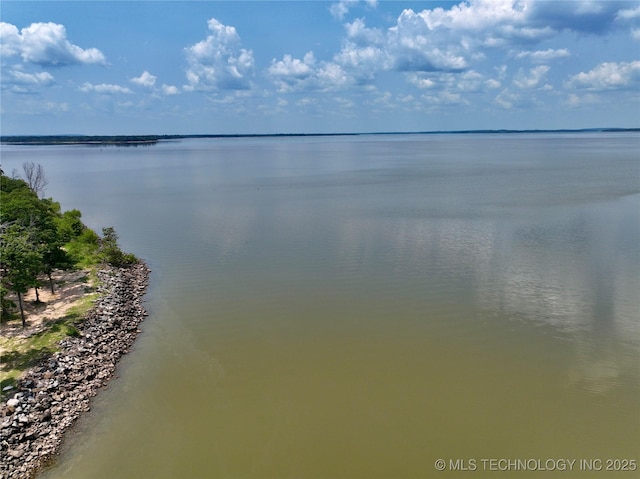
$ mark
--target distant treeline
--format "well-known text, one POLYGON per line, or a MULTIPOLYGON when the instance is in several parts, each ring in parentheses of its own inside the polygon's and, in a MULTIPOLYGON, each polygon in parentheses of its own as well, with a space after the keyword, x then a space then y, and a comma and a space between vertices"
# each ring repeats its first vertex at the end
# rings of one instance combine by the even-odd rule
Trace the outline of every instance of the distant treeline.
POLYGON ((205 134, 183 135, 126 135, 106 136, 98 135, 94 136, 76 135, 32 136, 0 136, 0 142, 4 144, 25 145, 77 145, 114 146, 137 146, 152 145, 162 141, 177 140, 193 138, 238 138, 283 137, 353 136, 364 135, 441 134, 501 134, 524 133, 585 133, 608 132, 640 132, 640 128, 591 128, 589 129, 518 130, 501 129, 493 130, 420 131, 384 132, 354 133, 292 133, 270 134, 205 134))
POLYGON ((137 135, 125 136, 87 136, 79 135, 77 136, 65 135, 63 136, 4 136, 0 137, 0 141, 5 144, 30 145, 106 145, 125 146, 148 145, 157 143, 160 139, 160 136, 150 135, 141 136, 137 135))

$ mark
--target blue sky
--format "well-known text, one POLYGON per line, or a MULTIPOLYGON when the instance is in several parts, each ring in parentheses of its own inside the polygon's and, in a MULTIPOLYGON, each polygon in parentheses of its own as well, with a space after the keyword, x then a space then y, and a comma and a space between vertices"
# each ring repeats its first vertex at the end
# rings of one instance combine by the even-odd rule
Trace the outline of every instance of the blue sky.
POLYGON ((608 127, 640 127, 640 1, 584 1, 470 0, 459 2, 377 1, 184 1, 38 2, 2 0, 1 9, 1 134, 211 134, 406 131, 481 129, 542 129, 608 127))

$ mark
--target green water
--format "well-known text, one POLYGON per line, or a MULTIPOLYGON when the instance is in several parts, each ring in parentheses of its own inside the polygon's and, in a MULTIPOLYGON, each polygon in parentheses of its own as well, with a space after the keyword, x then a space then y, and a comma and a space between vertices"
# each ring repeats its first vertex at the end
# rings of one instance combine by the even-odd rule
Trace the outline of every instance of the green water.
POLYGON ((578 461, 640 460, 640 257, 640 139, 637 134, 553 134, 544 135, 450 135, 283 139, 192 140, 141 148, 3 147, 3 167, 7 172, 28 159, 43 164, 51 182, 47 192, 68 208, 80 208, 89 226, 115 225, 124 248, 146 259, 153 270, 147 304, 150 315, 131 354, 122 361, 117 377, 99 396, 66 440, 61 457, 43 478, 336 478, 547 477, 539 470, 484 471, 489 459, 577 460, 572 469, 557 477, 637 477, 638 472, 585 472, 578 461), (450 471, 456 460, 475 465, 476 471, 450 471), (437 459, 445 459, 446 471, 435 470, 437 459))

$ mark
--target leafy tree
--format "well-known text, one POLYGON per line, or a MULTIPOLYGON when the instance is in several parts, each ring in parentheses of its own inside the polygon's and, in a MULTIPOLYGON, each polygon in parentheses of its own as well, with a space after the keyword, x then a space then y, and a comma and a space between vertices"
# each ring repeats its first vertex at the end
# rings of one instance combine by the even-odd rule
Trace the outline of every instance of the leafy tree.
POLYGON ((2 272, 3 286, 17 294, 21 314, 22 326, 26 326, 22 296, 27 292, 29 288, 37 284, 37 275, 40 270, 42 263, 42 256, 33 246, 29 241, 29 234, 18 226, 13 226, 3 233, 0 238, 0 253, 2 272))
POLYGON ((70 256, 58 243, 44 245, 41 249, 42 259, 42 272, 46 274, 49 281, 50 290, 53 295, 55 293, 54 282, 53 284, 52 274, 54 270, 59 269, 65 270, 74 266, 70 256))
POLYGON ((107 263, 117 267, 129 265, 135 263, 137 260, 134 255, 122 253, 117 243, 118 239, 117 233, 113 227, 106 227, 102 229, 103 237, 100 243, 100 250, 102 258, 107 263))
POLYGON ((81 212, 76 209, 66 211, 59 216, 55 220, 58 232, 63 243, 67 243, 81 235, 86 227, 81 220, 81 212))
POLYGON ((94 231, 86 227, 81 234, 76 238, 65 244, 65 249, 74 263, 82 266, 86 266, 100 262, 101 260, 99 256, 100 238, 94 231))

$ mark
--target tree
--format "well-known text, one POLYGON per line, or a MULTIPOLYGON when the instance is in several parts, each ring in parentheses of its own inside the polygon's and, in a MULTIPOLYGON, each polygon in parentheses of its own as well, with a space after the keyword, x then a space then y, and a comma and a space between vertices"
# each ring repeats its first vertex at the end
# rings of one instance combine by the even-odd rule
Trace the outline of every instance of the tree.
POLYGON ((76 209, 66 211, 56 218, 56 224, 60 238, 63 243, 67 243, 73 239, 78 238, 83 232, 86 227, 81 220, 81 212, 76 209))
POLYGON ((54 281, 53 283, 52 275, 53 271, 57 269, 66 270, 72 267, 73 263, 69 255, 65 250, 58 246, 46 249, 42 252, 43 266, 42 271, 46 274, 49 281, 50 290, 52 294, 55 294, 54 281))
POLYGON ((7 229, 0 238, 0 257, 2 272, 2 278, 3 286, 17 294, 21 314, 22 326, 26 326, 22 295, 26 293, 29 288, 37 284, 37 276, 42 266, 42 256, 29 241, 29 234, 18 226, 14 226, 7 229))
POLYGON ((134 263, 138 260, 133 254, 126 254, 121 251, 117 243, 118 237, 114 227, 105 227, 102 229, 103 235, 100 245, 101 256, 105 262, 114 266, 119 267, 126 266, 134 263))
POLYGON ((44 194, 44 189, 48 183, 44 170, 41 164, 37 164, 37 165, 30 161, 22 164, 22 166, 28 186, 39 198, 44 194))

